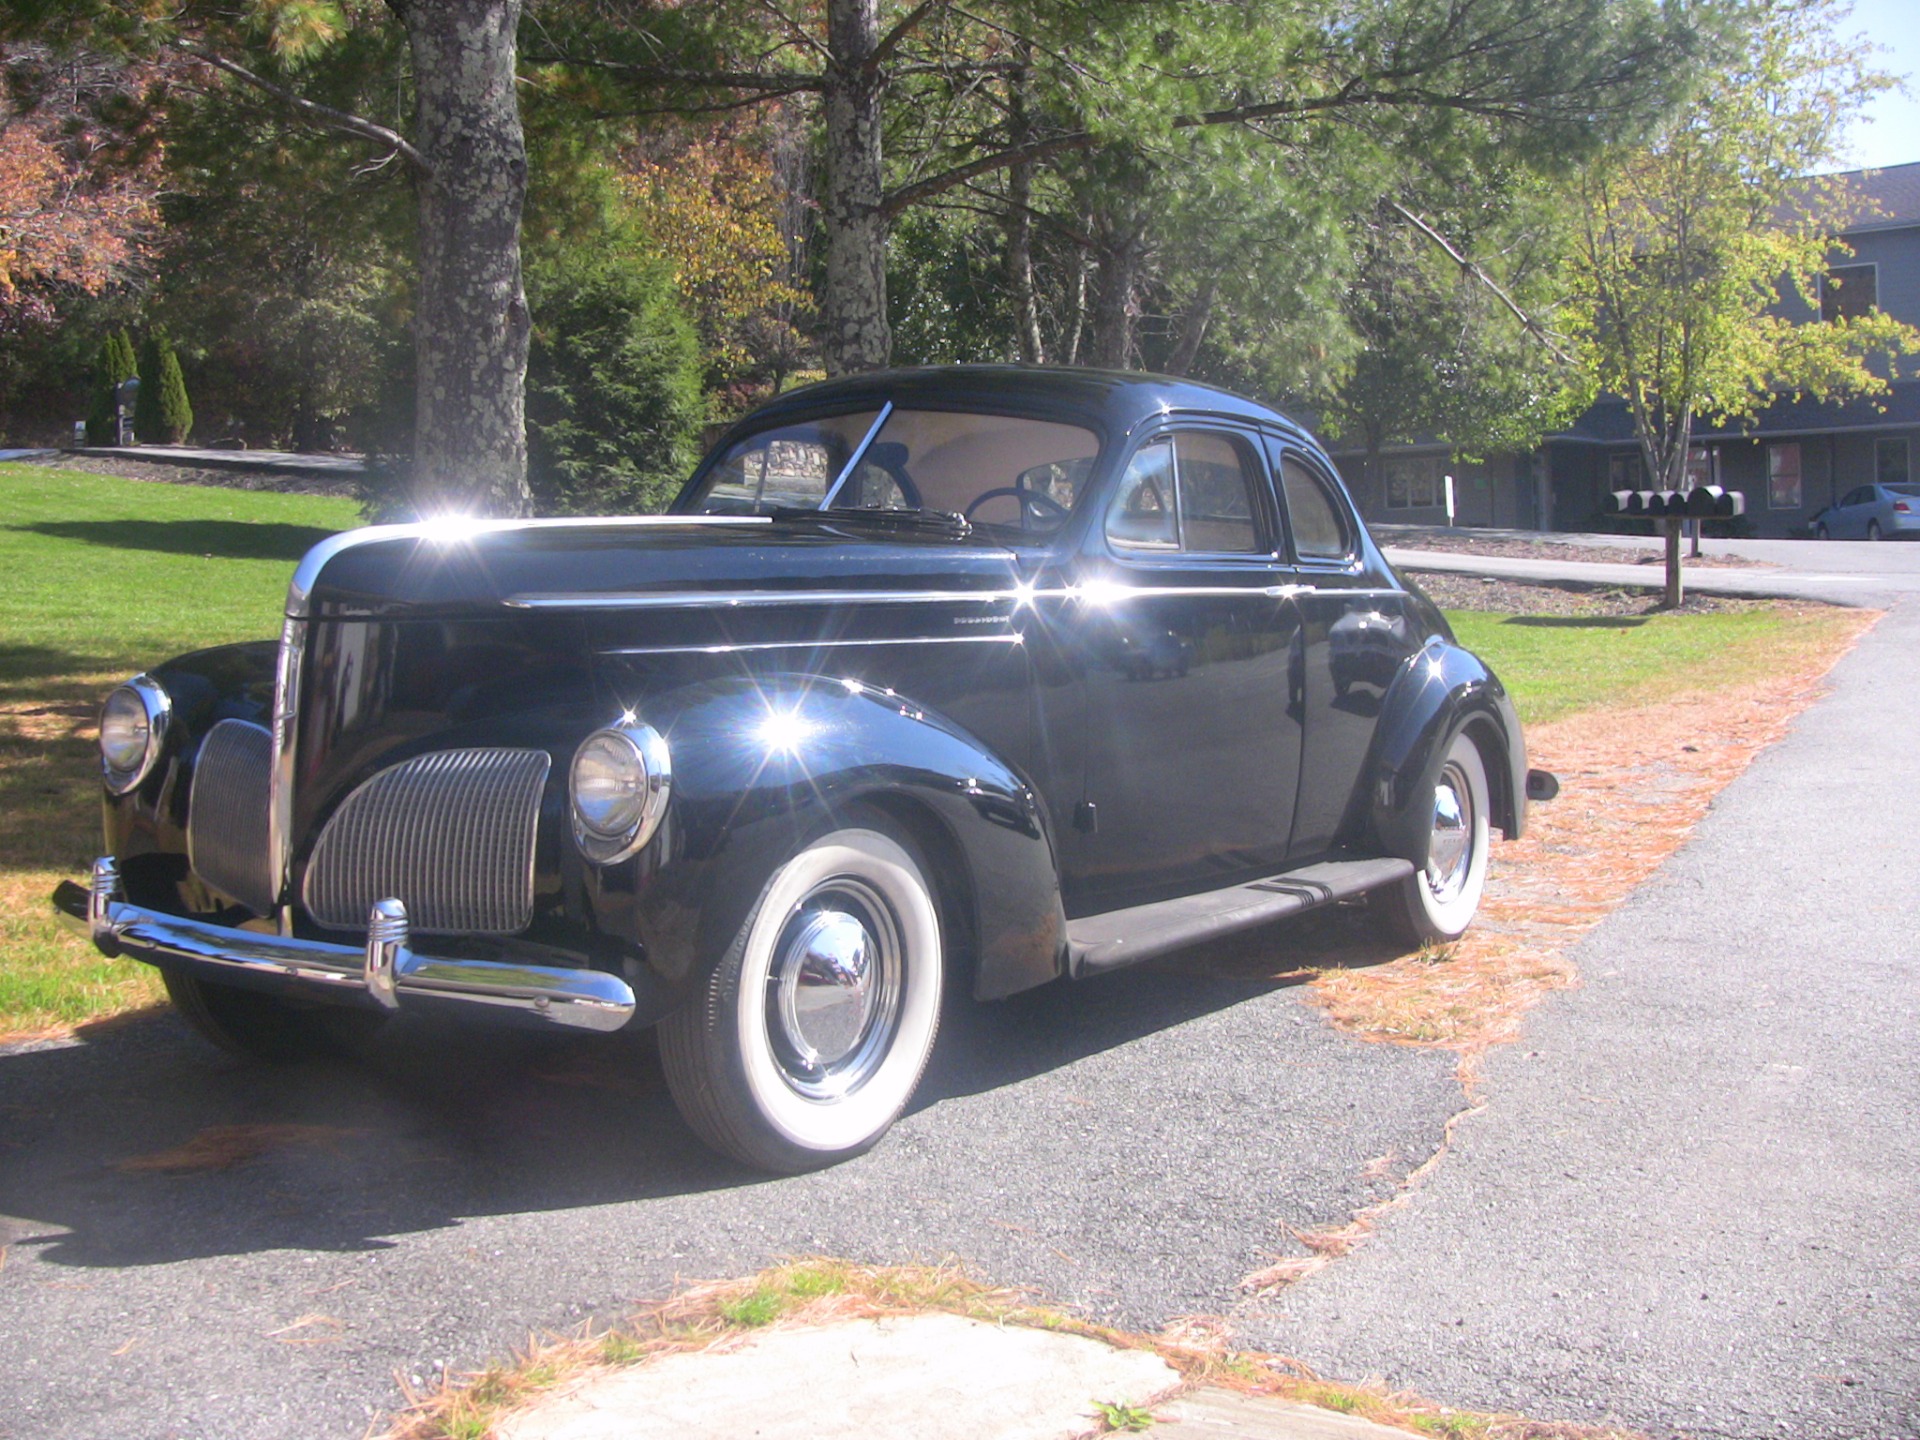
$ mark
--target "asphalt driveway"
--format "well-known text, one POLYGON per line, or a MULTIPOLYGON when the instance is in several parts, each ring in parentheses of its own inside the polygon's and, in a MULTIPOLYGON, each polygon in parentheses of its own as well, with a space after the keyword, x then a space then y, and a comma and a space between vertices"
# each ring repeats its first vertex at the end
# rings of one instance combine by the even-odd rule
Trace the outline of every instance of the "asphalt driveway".
MULTIPOLYGON (((706 1153, 677 1120, 646 1036, 579 1043, 399 1027, 359 1062, 267 1071, 220 1059, 170 1018, 107 1030, 83 1041, 0 1053, 0 1436, 266 1440, 361 1435, 371 1414, 401 1401, 395 1373, 432 1383, 439 1363, 468 1368, 545 1330, 665 1294, 677 1280, 743 1274, 786 1254, 824 1253, 871 1261, 963 1259, 977 1275, 1023 1283, 1129 1326, 1231 1307, 1243 1276, 1297 1247, 1284 1227, 1341 1221, 1428 1155, 1461 1099, 1449 1056, 1361 1044, 1335 1034, 1291 986, 1214 977, 1205 952, 1175 964, 955 1011, 915 1109, 870 1156, 818 1175, 770 1182, 706 1153), (196 1156, 228 1168, 154 1169, 155 1157, 190 1166, 196 1156)), ((1278 971, 1297 932, 1265 935, 1278 971)))
POLYGON ((1484 1111, 1461 1122, 1444 1165, 1368 1246, 1296 1287, 1248 1330, 1253 1337, 1339 1376, 1376 1375, 1448 1400, 1578 1420, 1618 1419, 1655 1434, 1894 1440, 1920 1436, 1920 893, 1920 753, 1910 740, 1920 684, 1920 605, 1910 602, 1884 619, 1834 674, 1834 691, 1722 793, 1687 845, 1573 954, 1585 981, 1531 1016, 1525 1041, 1489 1058, 1484 1111))

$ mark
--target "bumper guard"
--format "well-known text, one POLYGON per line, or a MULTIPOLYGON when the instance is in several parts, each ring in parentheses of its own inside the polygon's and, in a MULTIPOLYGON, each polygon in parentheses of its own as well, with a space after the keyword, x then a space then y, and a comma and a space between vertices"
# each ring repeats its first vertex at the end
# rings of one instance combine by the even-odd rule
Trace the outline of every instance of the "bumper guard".
POLYGON ((232 928, 140 908, 122 899, 118 864, 109 856, 94 861, 87 888, 63 881, 51 897, 58 917, 111 958, 123 954, 150 964, 178 965, 204 979, 271 991, 321 986, 354 1003, 391 1012, 416 999, 498 1008, 535 1021, 598 1032, 622 1028, 635 1012, 635 996, 625 981, 607 972, 428 956, 412 951, 406 907, 397 899, 384 899, 373 905, 365 949, 232 928))

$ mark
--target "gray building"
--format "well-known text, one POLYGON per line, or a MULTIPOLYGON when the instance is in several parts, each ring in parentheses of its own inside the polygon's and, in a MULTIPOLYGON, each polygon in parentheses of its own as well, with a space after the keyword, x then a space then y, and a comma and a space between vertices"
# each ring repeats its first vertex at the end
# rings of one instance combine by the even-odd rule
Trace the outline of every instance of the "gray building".
MULTIPOLYGON (((1781 400, 1745 426, 1696 429, 1689 469, 1696 483, 1715 483, 1746 493, 1746 534, 1774 537, 1807 535, 1811 516, 1862 483, 1920 481, 1920 379, 1910 362, 1887 395, 1839 403, 1781 400)), ((1648 485, 1624 400, 1603 399, 1532 455, 1495 457, 1483 464, 1466 465, 1440 445, 1397 446, 1380 457, 1366 483, 1354 486, 1369 520, 1425 524, 1444 523, 1447 477, 1451 476, 1456 524, 1570 530, 1599 528, 1605 492, 1648 485)), ((1920 327, 1920 162, 1840 176, 1869 200, 1867 217, 1840 233, 1853 254, 1836 256, 1820 299, 1826 317, 1874 307, 1920 327)), ((1336 454, 1351 479, 1363 469, 1358 453, 1336 454)))

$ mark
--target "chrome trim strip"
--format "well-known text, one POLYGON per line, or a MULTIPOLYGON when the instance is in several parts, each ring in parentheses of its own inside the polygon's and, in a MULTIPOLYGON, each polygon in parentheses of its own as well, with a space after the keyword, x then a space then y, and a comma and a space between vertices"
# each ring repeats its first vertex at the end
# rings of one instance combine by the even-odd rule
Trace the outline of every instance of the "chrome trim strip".
POLYGON ((853 648, 879 646, 984 643, 1023 645, 1025 637, 1018 632, 934 637, 878 637, 867 639, 802 640, 729 644, 622 647, 596 651, 600 656, 626 656, 684 654, 728 654, 741 652, 801 649, 853 648))
POLYGON ((293 592, 291 588, 277 659, 271 733, 271 767, 269 777, 268 857, 272 897, 281 935, 293 935, 293 917, 291 907, 282 903, 288 883, 291 854, 295 759, 294 728, 298 713, 298 697, 303 664, 307 621, 293 616, 293 592))
POLYGON ((1016 597, 1014 591, 997 589, 976 591, 923 590, 919 591, 839 590, 712 592, 693 591, 556 593, 552 592, 528 592, 508 596, 504 603, 511 608, 534 609, 590 608, 597 609, 707 609, 724 610, 792 605, 917 604, 952 602, 973 603, 1003 603, 1016 597))
POLYGON ((1362 593, 1337 587, 1321 587, 1291 583, 1265 586, 1193 586, 1107 585, 977 590, 762 590, 731 592, 673 591, 647 592, 524 592, 505 597, 504 605, 524 609, 696 609, 729 610, 797 605, 880 605, 1029 603, 1041 599, 1068 601, 1092 600, 1102 603, 1139 598, 1244 597, 1287 598, 1308 593, 1362 593))
MULTIPOLYGON (((381 1003, 367 988, 368 956, 363 948, 234 929, 151 911, 115 899, 94 903, 104 912, 94 941, 106 955, 124 953, 147 963, 179 963, 218 979, 238 971, 270 984, 310 983, 353 992, 373 1006, 381 1003)), ((620 977, 601 971, 434 957, 399 948, 392 958, 392 980, 397 1004, 419 996, 503 1008, 566 1027, 610 1032, 626 1024, 636 1008, 632 990, 620 977)), ((54 894, 57 919, 87 935, 89 892, 67 881, 54 894)))
POLYGON ((341 532, 316 543, 300 560, 289 586, 286 614, 294 618, 306 617, 312 590, 326 564, 343 551, 368 543, 409 538, 429 538, 450 542, 478 535, 525 529, 609 527, 640 528, 663 525, 771 525, 768 516, 651 515, 615 517, 560 517, 544 519, 448 520, 365 526, 341 532))

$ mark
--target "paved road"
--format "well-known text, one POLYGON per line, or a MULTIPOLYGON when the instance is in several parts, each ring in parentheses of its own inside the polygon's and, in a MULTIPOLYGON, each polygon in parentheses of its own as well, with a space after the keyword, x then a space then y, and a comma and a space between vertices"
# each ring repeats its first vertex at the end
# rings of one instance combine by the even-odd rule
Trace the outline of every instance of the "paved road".
POLYGON ((1837 672, 1835 691, 1723 793, 1688 845, 1575 953, 1586 983, 1533 1016, 1524 1045, 1494 1054, 1486 1071, 1487 1110, 1462 1122, 1445 1164, 1369 1246, 1298 1287, 1255 1335, 1336 1375, 1376 1374, 1457 1403, 1509 1406, 1570 1420, 1615 1417, 1653 1432, 1711 1436, 1905 1440, 1920 1435, 1920 890, 1920 749, 1909 740, 1920 683, 1920 605, 1907 604, 1884 620, 1837 672))
MULTIPOLYGON (((422 1030, 394 1035, 360 1063, 268 1072, 220 1060, 169 1019, 110 1030, 84 1042, 0 1052, 0 1394, 0 1436, 287 1440, 359 1436, 371 1409, 396 1404, 395 1369, 431 1380, 436 1359, 467 1367, 544 1329, 667 1292, 675 1279, 741 1274, 786 1254, 820 1252, 877 1260, 962 1258, 984 1276, 1026 1283, 1130 1325, 1230 1307, 1242 1277, 1294 1246, 1283 1227, 1341 1220, 1430 1153, 1462 1099, 1448 1057, 1359 1043, 1336 1035, 1292 987, 1225 978, 1204 952, 1178 963, 956 1011, 915 1110, 872 1155, 820 1175, 771 1182, 747 1175, 703 1151, 676 1118, 645 1037, 584 1045, 422 1030), (278 1149, 225 1170, 171 1174, 118 1167, 221 1126, 280 1126, 278 1149), (1394 1159, 1372 1180, 1360 1173, 1382 1155, 1394 1159)), ((1293 930, 1264 937, 1274 970, 1286 969, 1293 930)))
MULTIPOLYGON (((1704 542, 1707 555, 1731 555, 1763 563, 1752 568, 1686 567, 1684 584, 1702 594, 1799 599, 1881 608, 1920 593, 1920 545, 1855 541, 1715 540, 1704 542)), ((1663 584, 1663 571, 1638 561, 1658 551, 1663 542, 1646 537, 1473 529, 1452 531, 1451 535, 1565 544, 1623 552, 1620 562, 1557 560, 1527 557, 1473 555, 1423 548, 1422 540, 1445 532, 1429 527, 1378 525, 1371 527, 1390 560, 1403 570, 1489 575, 1523 581, 1571 581, 1602 586, 1636 586, 1656 588, 1663 584)))

